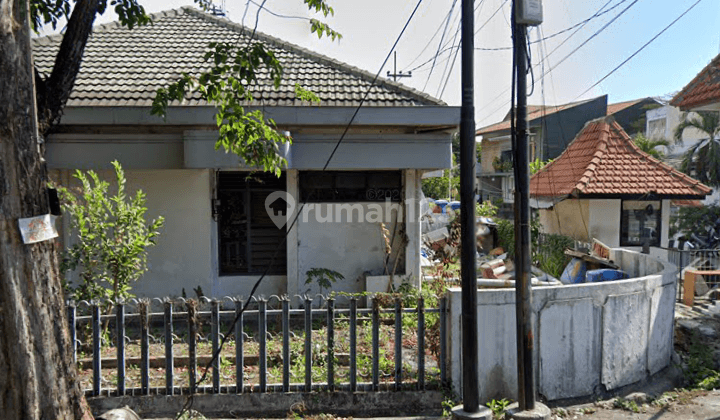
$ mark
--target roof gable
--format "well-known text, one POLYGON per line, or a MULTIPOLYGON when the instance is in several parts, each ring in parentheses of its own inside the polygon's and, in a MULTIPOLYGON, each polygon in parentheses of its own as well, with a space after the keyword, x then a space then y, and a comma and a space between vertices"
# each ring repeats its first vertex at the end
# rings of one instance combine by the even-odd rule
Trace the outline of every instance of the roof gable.
POLYGON ((558 158, 533 176, 530 181, 530 195, 537 197, 627 196, 652 194, 668 197, 703 197, 711 192, 711 188, 642 152, 617 122, 610 117, 606 117, 589 122, 558 158))
MULTIPOLYGON (((539 125, 542 119, 560 112, 574 108, 597 100, 607 95, 591 99, 560 105, 527 105, 527 118, 529 126, 534 126, 539 125)), ((496 132, 507 130, 511 129, 511 123, 510 119, 511 113, 509 110, 503 121, 481 128, 476 131, 476 135, 485 135, 496 132)))
POLYGON ((720 102, 720 55, 718 55, 704 68, 679 92, 673 98, 670 102, 670 105, 674 106, 686 111, 699 107, 720 102))
MULTIPOLYGON (((213 16, 189 7, 153 14, 153 24, 128 30, 116 22, 94 27, 87 44, 82 64, 67 106, 150 106, 158 88, 165 87, 176 80, 184 72, 192 74, 208 67, 203 60, 210 42, 247 42, 250 31, 226 19, 213 16)), ((315 105, 295 98, 295 83, 316 94, 321 100, 320 106, 358 106, 369 88, 370 92, 364 102, 364 106, 396 107, 445 105, 445 103, 426 94, 389 80, 379 79, 372 85, 375 75, 368 72, 270 36, 257 32, 254 37, 274 51, 283 68, 283 79, 279 88, 275 90, 265 70, 259 76, 261 82, 254 91, 254 100, 248 106, 306 106, 315 105)), ((35 63, 40 72, 48 74, 51 70, 62 36, 55 35, 32 40, 35 63)), ((178 105, 206 105, 196 94, 178 105)))

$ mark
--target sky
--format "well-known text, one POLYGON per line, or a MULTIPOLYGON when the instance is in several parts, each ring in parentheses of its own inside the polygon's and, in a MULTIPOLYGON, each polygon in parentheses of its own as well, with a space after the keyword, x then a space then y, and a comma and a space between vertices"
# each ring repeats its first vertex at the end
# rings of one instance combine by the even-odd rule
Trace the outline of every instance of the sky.
MULTIPOLYGON (((544 20, 542 24, 529 30, 533 71, 527 85, 532 91, 527 103, 534 105, 556 105, 608 94, 609 104, 646 97, 666 97, 681 89, 713 58, 720 53, 720 0, 569 0, 545 0, 543 4, 544 20), (641 51, 636 51, 697 2, 692 9, 641 51), (613 73, 609 73, 636 52, 635 56, 613 73), (584 25, 580 23, 598 14, 584 25)), ((450 47, 459 43, 459 16, 461 0, 327 0, 336 12, 327 18, 311 13, 301 0, 266 0, 262 11, 258 14, 258 6, 263 0, 226 0, 224 5, 230 20, 252 27, 257 23, 257 30, 385 77, 388 71, 394 72, 393 51, 397 54, 397 70, 413 76, 397 79, 401 83, 441 99, 449 105, 460 106, 461 94, 460 54, 450 47), (343 35, 342 39, 334 41, 311 34, 308 18, 318 18, 343 35), (407 23, 394 51, 393 46, 407 23), (437 55, 442 38, 443 52, 437 55)), ((474 75, 476 128, 499 122, 509 109, 512 53, 510 49, 490 50, 510 46, 510 0, 475 0, 475 36, 474 75)), ((148 13, 194 5, 193 0, 139 0, 148 13)), ((95 23, 115 20, 115 16, 109 11, 95 23)))

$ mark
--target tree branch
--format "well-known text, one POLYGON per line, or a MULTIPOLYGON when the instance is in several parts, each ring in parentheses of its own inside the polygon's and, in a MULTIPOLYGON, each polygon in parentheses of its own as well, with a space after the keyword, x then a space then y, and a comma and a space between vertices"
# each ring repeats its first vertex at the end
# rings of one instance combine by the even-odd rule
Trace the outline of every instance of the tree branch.
POLYGON ((81 63, 84 51, 100 3, 98 0, 78 0, 73 9, 50 76, 37 90, 38 115, 40 131, 45 135, 51 127, 59 121, 62 109, 66 103, 73 88, 81 63))

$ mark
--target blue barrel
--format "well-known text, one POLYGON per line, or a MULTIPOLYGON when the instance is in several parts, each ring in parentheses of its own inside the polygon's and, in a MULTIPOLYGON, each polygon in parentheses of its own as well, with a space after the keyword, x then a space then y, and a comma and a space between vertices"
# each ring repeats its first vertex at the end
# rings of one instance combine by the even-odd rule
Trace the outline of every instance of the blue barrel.
POLYGON ((436 200, 435 203, 435 205, 441 208, 443 213, 446 213, 445 208, 448 204, 448 201, 446 200, 436 200))
POLYGON ((609 269, 598 269, 587 271, 586 276, 586 282, 601 282, 615 280, 624 279, 628 278, 628 274, 621 270, 609 269))
POLYGON ((579 258, 573 258, 568 264, 564 270, 560 278, 560 281, 565 284, 570 284, 581 283, 585 282, 585 275, 587 271, 586 262, 579 258))

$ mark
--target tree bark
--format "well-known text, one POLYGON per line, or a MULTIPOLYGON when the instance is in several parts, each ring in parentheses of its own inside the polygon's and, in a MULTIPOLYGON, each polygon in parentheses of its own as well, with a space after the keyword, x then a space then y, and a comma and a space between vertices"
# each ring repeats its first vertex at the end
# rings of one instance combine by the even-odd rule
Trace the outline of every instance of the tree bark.
POLYGON ((68 24, 55 60, 52 72, 46 81, 39 83, 37 89, 39 124, 40 131, 44 134, 55 124, 60 120, 62 110, 69 98, 79 71, 85 49, 99 6, 99 0, 77 0, 68 20, 68 24))
POLYGON ((92 418, 85 406, 72 356, 55 246, 52 240, 28 245, 23 244, 17 219, 49 213, 46 191, 47 173, 38 136, 37 117, 35 110, 34 77, 30 47, 28 3, 22 0, 0 0, 0 412, 5 419, 71 419, 92 418))

